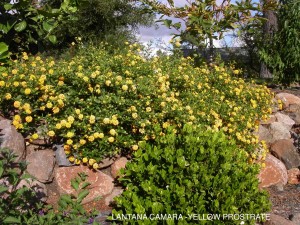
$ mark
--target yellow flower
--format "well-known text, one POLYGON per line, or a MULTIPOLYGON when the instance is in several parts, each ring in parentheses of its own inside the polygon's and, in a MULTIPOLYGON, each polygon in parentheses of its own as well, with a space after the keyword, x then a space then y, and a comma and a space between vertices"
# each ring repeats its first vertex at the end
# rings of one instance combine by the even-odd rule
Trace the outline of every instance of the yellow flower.
POLYGON ((127 91, 128 90, 128 86, 126 85, 122 85, 122 89, 123 91, 127 91))
POLYGON ((73 132, 67 132, 67 135, 65 135, 69 138, 71 138, 75 135, 74 134, 73 132))
POLYGON ((93 169, 97 170, 99 167, 100 166, 96 163, 93 164, 93 169))
POLYGON ((53 69, 51 69, 47 72, 49 72, 49 74, 53 74, 54 73, 53 69))
POLYGON ((46 105, 46 107, 50 109, 51 108, 53 107, 53 104, 50 102, 49 101, 46 105))
POLYGON ((14 103, 14 107, 17 108, 19 108, 21 104, 19 101, 15 101, 14 103))
POLYGON ((104 124, 109 124, 110 123, 110 119, 108 118, 104 118, 103 121, 104 124))
POLYGON ((70 128, 71 127, 71 123, 68 122, 65 124, 66 128, 70 128))
POLYGON ((57 113, 61 110, 57 107, 54 107, 52 110, 55 115, 57 113))
POLYGON ((76 159, 75 158, 75 163, 76 165, 80 165, 81 161, 82 160, 76 159))
POLYGON ((62 127, 63 126, 59 123, 56 124, 56 129, 61 129, 62 127))
MULTIPOLYGON (((16 87, 20 86, 19 85, 19 82, 15 81, 14 83, 13 81, 13 85, 16 87)), ((1 85, 1 80, 0 82, 0 87, 1 85)), ((3 80, 3 82, 4 82, 4 81, 3 80)))
POLYGON ((38 139, 39 135, 36 133, 35 133, 30 137, 35 140, 38 139))
POLYGON ((5 96, 6 101, 7 100, 11 99, 11 97, 12 97, 10 93, 6 93, 5 96))
POLYGON ((86 144, 86 140, 82 139, 80 139, 79 143, 82 145, 86 144))
POLYGON ((18 70, 17 69, 13 69, 12 72, 12 74, 16 75, 18 72, 18 70))
POLYGON ((90 167, 91 166, 97 161, 94 159, 89 159, 88 164, 89 162, 90 167))
POLYGON ((73 144, 73 140, 69 139, 68 139, 66 143, 69 145, 72 145, 73 144))
POLYGON ((236 75, 240 73, 240 71, 238 70, 233 70, 233 73, 236 75))
POLYGON ((79 114, 78 117, 81 121, 82 120, 84 116, 82 115, 84 114, 79 114))
POLYGON ((5 86, 5 82, 4 81, 0 81, 0 87, 1 87, 5 86))
POLYGON ((110 143, 114 142, 115 138, 114 140, 114 137, 109 137, 108 140, 110 143))
POLYGON ((117 135, 116 134, 116 131, 113 129, 112 129, 108 132, 113 136, 117 135))
POLYGON ((70 116, 67 118, 68 122, 73 123, 75 119, 74 118, 73 116, 70 116))
POLYGON ((138 114, 136 113, 132 113, 132 116, 135 120, 138 116, 138 114))
POLYGON ((80 109, 75 109, 76 114, 80 115, 78 114, 80 114, 80 109))
POLYGON ((58 86, 63 86, 64 85, 64 81, 58 81, 58 86))
POLYGON ((111 82, 110 80, 106 80, 105 82, 106 86, 110 86, 111 82))
POLYGON ((47 135, 48 133, 48 136, 53 137, 55 136, 55 132, 53 131, 48 131, 47 135))
POLYGON ((88 137, 88 139, 91 143, 92 142, 95 140, 94 135, 93 137, 92 135, 88 137))
POLYGON ((138 145, 133 145, 132 148, 132 150, 136 151, 137 149, 138 151, 138 145))
POLYGON ((148 112, 150 112, 152 110, 151 107, 147 107, 146 110, 148 112))
POLYGON ((88 162, 88 158, 84 157, 82 160, 83 163, 87 163, 88 162))
POLYGON ((89 123, 91 124, 95 123, 95 116, 93 115, 91 115, 89 119, 89 123))
POLYGON ((104 134, 103 133, 99 133, 98 137, 102 139, 104 136, 104 134))
POLYGON ((29 123, 32 122, 33 118, 30 116, 26 116, 25 121, 29 123))
POLYGON ((70 156, 69 159, 69 160, 71 163, 75 161, 75 160, 74 156, 70 156))

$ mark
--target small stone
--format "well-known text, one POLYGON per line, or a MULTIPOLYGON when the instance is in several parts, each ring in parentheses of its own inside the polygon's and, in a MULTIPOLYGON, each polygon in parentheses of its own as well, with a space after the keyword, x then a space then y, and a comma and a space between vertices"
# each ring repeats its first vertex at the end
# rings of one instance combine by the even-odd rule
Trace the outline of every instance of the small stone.
POLYGON ((288 175, 288 183, 291 184, 300 184, 300 170, 297 168, 293 168, 291 169, 290 169, 287 171, 288 175))
POLYGON ((283 185, 287 184, 288 179, 287 172, 285 165, 278 159, 270 154, 268 154, 265 161, 265 168, 262 168, 258 176, 259 181, 260 181, 259 187, 262 188, 269 187, 273 185, 281 184, 283 185))
POLYGON ((271 213, 270 216, 270 220, 268 220, 263 224, 266 225, 295 225, 295 223, 293 223, 293 222, 282 217, 278 215, 271 213))
POLYGON ((265 142, 269 144, 270 143, 274 140, 273 139, 272 135, 267 127, 263 126, 264 125, 259 125, 258 134, 257 134, 260 141, 264 140, 265 142))
POLYGON ((43 183, 51 182, 53 179, 53 172, 55 164, 54 152, 51 150, 39 150, 41 151, 36 151, 27 156, 26 160, 28 164, 27 168, 27 172, 31 175, 33 176, 39 181, 43 183))
POLYGON ((87 187, 89 191, 88 196, 84 199, 82 203, 85 204, 92 201, 98 197, 102 197, 111 193, 114 186, 113 179, 109 176, 101 172, 92 170, 85 166, 81 165, 80 166, 64 167, 60 167, 55 170, 55 180, 57 184, 60 195, 65 193, 70 194, 76 194, 76 191, 72 188, 71 183, 72 179, 78 176, 78 173, 85 173, 87 176, 87 180, 91 185, 87 187))
POLYGON ((295 168, 296 167, 300 166, 300 157, 295 146, 294 147, 293 140, 291 139, 282 139, 274 142, 271 146, 271 151, 273 155, 282 161, 285 165, 287 169, 295 168))
POLYGON ((60 166, 72 166, 72 165, 69 160, 68 160, 66 155, 64 149, 63 145, 54 145, 53 148, 55 151, 56 160, 59 167, 60 166))
POLYGON ((287 115, 277 112, 275 115, 276 118, 278 122, 279 122, 285 125, 288 130, 290 130, 293 126, 295 123, 295 121, 293 120, 287 115))
POLYGON ((100 162, 98 165, 99 165, 99 169, 105 168, 108 167, 113 164, 116 159, 116 157, 112 157, 108 158, 105 158, 101 161, 100 162))
POLYGON ((7 148, 17 155, 17 161, 18 161, 24 158, 26 153, 25 141, 23 137, 20 133, 19 134, 13 125, 11 125, 11 120, 3 119, 5 120, 0 120, 0 148, 7 148))
POLYGON ((115 178, 119 176, 120 170, 123 168, 124 169, 126 165, 127 161, 128 162, 127 158, 123 157, 120 158, 113 163, 111 167, 111 173, 113 178, 115 178))

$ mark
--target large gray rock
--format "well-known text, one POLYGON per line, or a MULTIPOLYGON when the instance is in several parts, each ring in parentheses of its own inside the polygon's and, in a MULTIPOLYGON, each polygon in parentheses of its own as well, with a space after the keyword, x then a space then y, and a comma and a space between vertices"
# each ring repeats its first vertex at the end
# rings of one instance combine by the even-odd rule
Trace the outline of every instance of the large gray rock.
POLYGON ((11 121, 10 120, 4 119, 5 120, 0 120, 0 147, 3 148, 5 147, 8 148, 17 155, 17 159, 18 161, 24 158, 26 153, 25 142, 23 136, 19 133, 17 131, 13 125, 11 125, 11 121))
POLYGON ((113 179, 109 176, 101 172, 92 170, 86 166, 80 165, 81 166, 64 167, 60 167, 55 170, 55 180, 57 184, 59 193, 62 194, 75 194, 76 196, 76 191, 72 188, 71 184, 71 180, 75 178, 79 173, 85 173, 87 176, 87 181, 91 184, 88 188, 89 192, 88 196, 83 200, 83 204, 90 202, 99 197, 102 197, 110 194, 114 187, 113 179))
POLYGON ((285 165, 287 169, 295 168, 299 166, 300 166, 300 156, 297 152, 297 150, 293 143, 293 140, 291 139, 282 139, 274 142, 271 146, 271 151, 273 155, 282 161, 285 165))
POLYGON ((26 158, 27 164, 28 162, 27 171, 28 173, 33 176, 39 181, 43 183, 51 182, 53 179, 53 172, 55 164, 55 159, 53 150, 42 150, 31 153, 26 158))
POLYGON ((262 188, 269 187, 273 185, 283 185, 287 184, 288 178, 287 171, 285 165, 278 159, 270 154, 268 154, 266 158, 265 163, 266 164, 265 168, 262 168, 258 176, 258 178, 260 182, 259 186, 262 188))

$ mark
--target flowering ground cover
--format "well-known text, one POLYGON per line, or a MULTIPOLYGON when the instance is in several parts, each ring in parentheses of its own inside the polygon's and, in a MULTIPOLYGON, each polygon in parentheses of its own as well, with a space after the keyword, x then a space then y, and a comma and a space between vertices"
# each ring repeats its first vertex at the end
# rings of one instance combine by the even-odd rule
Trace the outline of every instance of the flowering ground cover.
POLYGON ((237 76, 241 71, 222 65, 194 67, 192 59, 172 56, 156 57, 150 59, 142 56, 140 47, 136 44, 131 45, 127 43, 123 50, 113 49, 104 44, 97 47, 85 47, 79 44, 76 55, 58 59, 27 56, 26 52, 6 70, 1 72, 0 79, 0 109, 6 116, 11 118, 15 127, 25 135, 29 135, 31 139, 37 139, 43 136, 49 137, 52 142, 63 141, 65 149, 70 161, 77 164, 84 163, 92 166, 97 169, 99 160, 108 155, 136 151, 143 142, 151 142, 156 138, 165 134, 164 130, 173 125, 175 134, 185 124, 205 126, 209 130, 222 130, 229 138, 237 141, 237 145, 250 156, 249 160, 265 157, 265 152, 258 155, 255 151, 260 143, 252 131, 258 130, 258 121, 267 118, 271 111, 271 94, 266 87, 246 82, 237 76), (155 132, 157 124, 161 127, 163 131, 155 132), (38 126, 44 129, 37 130, 38 126))

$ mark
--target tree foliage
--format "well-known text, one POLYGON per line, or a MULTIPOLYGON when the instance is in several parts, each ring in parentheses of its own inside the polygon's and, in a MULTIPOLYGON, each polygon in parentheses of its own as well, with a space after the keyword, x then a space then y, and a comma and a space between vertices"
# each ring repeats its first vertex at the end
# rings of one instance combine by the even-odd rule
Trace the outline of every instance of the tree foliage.
MULTIPOLYGON (((110 41, 118 41, 123 44, 125 39, 134 39, 134 34, 139 25, 146 26, 152 24, 153 18, 153 14, 148 11, 146 6, 130 0, 90 0, 81 6, 76 14, 77 20, 70 20, 65 22, 64 26, 60 26, 56 31, 56 35, 60 37, 61 44, 72 41, 76 37, 80 37, 84 40, 103 41, 101 40, 110 41)), ((56 0, 48 3, 53 7, 58 7, 62 0, 56 0)))
POLYGON ((269 37, 269 40, 273 40, 268 42, 261 51, 260 55, 262 59, 271 70, 275 78, 281 83, 288 85, 295 81, 299 81, 300 71, 300 1, 296 0, 287 0, 282 3, 278 12, 278 31, 269 37))

